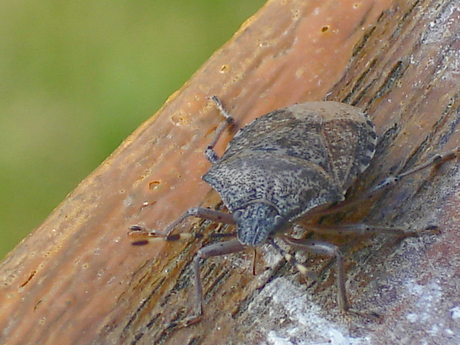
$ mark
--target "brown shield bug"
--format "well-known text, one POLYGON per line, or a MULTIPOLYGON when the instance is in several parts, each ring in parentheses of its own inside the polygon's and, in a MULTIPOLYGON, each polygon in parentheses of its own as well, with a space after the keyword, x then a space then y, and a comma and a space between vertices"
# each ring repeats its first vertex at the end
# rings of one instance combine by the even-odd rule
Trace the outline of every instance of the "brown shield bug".
MULTIPOLYGON (((440 164, 457 156, 457 151, 434 157, 427 162, 401 174, 389 177, 354 200, 345 200, 345 193, 367 167, 374 156, 377 138, 373 124, 367 115, 358 108, 338 102, 311 102, 294 105, 268 113, 238 131, 231 141, 222 157, 218 157, 213 148, 226 127, 234 123, 233 118, 226 112, 218 98, 212 98, 225 120, 217 129, 215 137, 204 151, 212 166, 202 178, 219 193, 230 214, 203 208, 192 208, 162 231, 148 230, 136 225, 131 227, 131 234, 143 234, 147 236, 132 240, 134 245, 143 245, 157 238, 170 241, 192 236, 187 234, 171 235, 174 229, 187 218, 192 216, 228 224, 236 224, 237 232, 226 234, 237 239, 207 245, 198 251, 193 264, 196 289, 195 314, 180 323, 185 326, 196 322, 203 313, 203 301, 200 268, 201 259, 241 251, 248 247, 254 248, 269 243, 274 247, 303 274, 315 278, 314 274, 278 246, 275 237, 287 243, 296 249, 335 257, 337 264, 338 301, 343 311, 351 311, 345 289, 345 279, 342 256, 337 246, 326 242, 309 239, 298 239, 287 235, 286 231, 299 220, 335 213, 363 201, 378 192, 395 185, 404 177, 431 166, 440 164)), ((405 236, 416 234, 401 229, 376 226, 363 223, 333 226, 311 225, 301 224, 307 230, 317 232, 330 232, 363 234, 369 232, 383 232, 405 236)))

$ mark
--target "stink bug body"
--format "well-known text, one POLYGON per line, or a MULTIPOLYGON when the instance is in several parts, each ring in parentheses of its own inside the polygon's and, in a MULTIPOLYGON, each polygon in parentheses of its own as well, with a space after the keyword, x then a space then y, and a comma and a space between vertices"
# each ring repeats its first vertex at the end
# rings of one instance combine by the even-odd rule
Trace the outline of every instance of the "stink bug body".
POLYGON ((249 246, 258 246, 265 243, 267 239, 316 207, 342 201, 346 191, 358 174, 366 169, 374 154, 376 139, 375 128, 366 115, 354 107, 339 102, 311 102, 291 106, 270 113, 257 119, 239 131, 229 145, 222 158, 210 160, 214 165, 202 178, 218 191, 224 203, 232 214, 237 224, 237 237, 241 244, 249 246))
MULTIPOLYGON (((211 97, 226 120, 218 127, 215 137, 204 153, 213 166, 202 178, 219 193, 230 214, 203 208, 192 208, 163 231, 151 231, 138 226, 131 226, 131 233, 146 234, 145 239, 133 240, 133 245, 143 245, 154 239, 175 240, 185 236, 170 234, 186 218, 192 216, 209 219, 220 223, 237 224, 237 233, 226 234, 237 239, 212 244, 199 250, 194 260, 196 295, 195 315, 182 322, 185 326, 197 321, 203 312, 202 284, 200 277, 200 260, 210 257, 237 252, 249 247, 257 247, 268 242, 274 247, 303 274, 315 277, 308 269, 282 250, 275 241, 275 236, 297 249, 335 257, 337 264, 338 302, 343 310, 351 311, 346 294, 342 256, 337 246, 325 242, 308 239, 298 239, 288 236, 285 232, 298 220, 337 212, 362 201, 378 192, 394 185, 406 176, 456 157, 456 152, 435 156, 429 161, 401 174, 389 177, 353 201, 345 200, 345 193, 354 182, 359 174, 366 170, 375 153, 376 137, 374 126, 366 114, 357 108, 346 104, 335 102, 312 102, 295 105, 274 111, 259 118, 237 132, 221 158, 214 151, 215 144, 227 126, 233 123, 233 119, 225 110, 217 97, 211 97)), ((302 224, 308 230, 318 232, 362 233, 372 231, 385 232, 405 236, 416 234, 399 229, 360 224, 329 226, 302 224)))

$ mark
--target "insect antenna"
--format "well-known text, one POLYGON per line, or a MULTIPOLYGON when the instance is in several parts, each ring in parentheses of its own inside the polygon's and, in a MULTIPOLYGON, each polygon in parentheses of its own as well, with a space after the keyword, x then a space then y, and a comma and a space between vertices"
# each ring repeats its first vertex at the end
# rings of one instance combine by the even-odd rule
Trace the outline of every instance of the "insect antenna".
POLYGON ((183 233, 177 234, 163 235, 158 233, 154 230, 149 230, 145 228, 135 225, 130 228, 128 234, 131 238, 131 245, 137 246, 141 246, 160 241, 166 241, 170 242, 177 241, 190 241, 205 239, 211 239, 232 238, 236 237, 236 232, 224 233, 213 233, 209 234, 197 233, 183 233))

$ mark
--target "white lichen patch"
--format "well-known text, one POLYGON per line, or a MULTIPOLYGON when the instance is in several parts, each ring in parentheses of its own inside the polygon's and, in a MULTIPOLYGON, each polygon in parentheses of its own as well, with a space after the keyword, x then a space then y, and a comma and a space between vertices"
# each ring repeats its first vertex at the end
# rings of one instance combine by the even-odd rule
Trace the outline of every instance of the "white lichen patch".
POLYGON ((300 287, 295 285, 286 278, 281 277, 274 280, 266 285, 249 306, 248 312, 258 314, 260 307, 268 300, 270 304, 270 308, 258 323, 259 331, 263 331, 266 335, 265 340, 259 344, 264 345, 308 345, 306 344, 352 345, 369 344, 370 339, 366 337, 362 338, 355 338, 350 336, 348 330, 345 326, 337 324, 325 318, 323 308, 317 304, 313 303, 308 294, 300 287))

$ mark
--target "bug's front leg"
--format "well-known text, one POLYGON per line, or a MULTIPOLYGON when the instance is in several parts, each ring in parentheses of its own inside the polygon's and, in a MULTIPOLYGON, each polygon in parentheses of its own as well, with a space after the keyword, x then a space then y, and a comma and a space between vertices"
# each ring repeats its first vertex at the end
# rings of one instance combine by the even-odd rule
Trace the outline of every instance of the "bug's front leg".
POLYGON ((203 313, 203 291, 200 273, 201 261, 211 257, 234 253, 244 250, 245 247, 237 240, 232 240, 230 241, 214 243, 199 250, 193 261, 193 266, 195 285, 196 292, 195 309, 194 315, 191 316, 181 321, 170 324, 170 327, 187 327, 199 321, 203 313))

